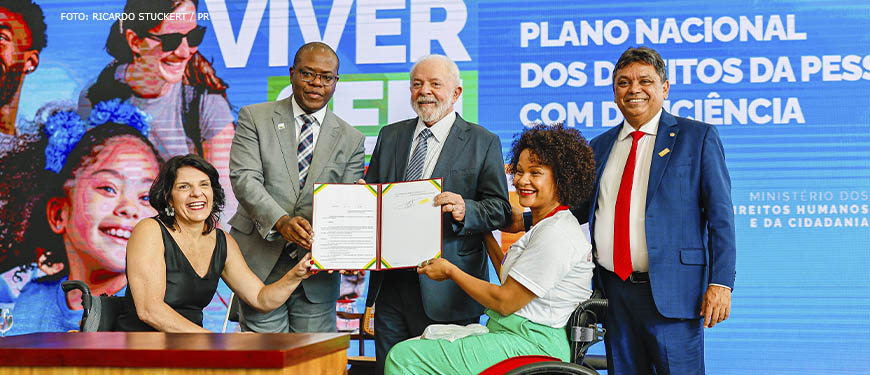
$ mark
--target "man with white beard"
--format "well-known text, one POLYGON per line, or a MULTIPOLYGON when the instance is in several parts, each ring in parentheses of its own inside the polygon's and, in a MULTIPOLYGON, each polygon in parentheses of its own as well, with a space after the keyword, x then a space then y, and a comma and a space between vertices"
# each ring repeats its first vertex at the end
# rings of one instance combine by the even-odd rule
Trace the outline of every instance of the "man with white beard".
MULTIPOLYGON (((458 66, 444 55, 429 55, 420 59, 411 69, 411 104, 419 117, 387 125, 380 132, 365 179, 369 183, 395 182, 443 177, 443 192, 434 198, 435 205, 440 205, 443 214, 442 243, 442 256, 467 273, 488 281, 487 256, 483 242, 483 235, 505 225, 511 216, 500 138, 478 125, 467 122, 453 110, 461 92, 458 66)), ((377 373, 383 374, 385 358, 391 347, 402 340, 421 335, 426 326, 437 323, 469 324, 478 322, 484 308, 465 293, 452 281, 434 281, 412 269, 372 272, 367 300, 368 307, 378 303, 375 316, 377 373)))

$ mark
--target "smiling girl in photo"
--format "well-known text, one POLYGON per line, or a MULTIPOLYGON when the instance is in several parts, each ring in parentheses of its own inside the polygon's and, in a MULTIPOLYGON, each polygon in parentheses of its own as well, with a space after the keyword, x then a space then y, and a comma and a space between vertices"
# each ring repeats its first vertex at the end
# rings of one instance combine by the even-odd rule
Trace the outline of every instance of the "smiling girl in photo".
POLYGON ((3 206, 3 217, 9 217, 16 211, 24 223, 21 243, 17 249, 25 269, 34 260, 46 276, 31 280, 21 291, 14 308, 15 323, 10 334, 19 334, 77 329, 82 315, 80 295, 70 294, 69 299, 61 288, 61 283, 68 279, 84 280, 94 295, 114 295, 126 286, 126 245, 133 227, 142 219, 157 214, 148 201, 148 191, 162 163, 153 146, 147 139, 148 130, 147 115, 130 105, 116 99, 96 106, 87 125, 75 113, 62 111, 49 116, 44 128, 44 139, 31 145, 29 149, 15 155, 17 163, 25 163, 28 157, 30 164, 42 164, 45 169, 30 176, 42 182, 38 191, 18 192, 9 196, 17 198, 37 196, 21 205, 11 202, 3 206))

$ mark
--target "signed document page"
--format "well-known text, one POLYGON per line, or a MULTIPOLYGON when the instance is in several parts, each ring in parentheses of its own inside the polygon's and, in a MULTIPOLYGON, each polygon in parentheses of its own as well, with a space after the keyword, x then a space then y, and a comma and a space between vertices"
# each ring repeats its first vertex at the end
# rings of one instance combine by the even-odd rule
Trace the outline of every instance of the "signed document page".
POLYGON ((381 242, 380 246, 381 268, 396 268, 417 266, 424 260, 440 256, 441 252, 442 224, 441 207, 433 204, 434 197, 442 192, 441 179, 431 179, 416 181, 382 184, 381 197, 381 242))
POLYGON ((378 209, 378 186, 359 184, 315 184, 314 188, 312 224, 314 233, 314 239, 312 247, 312 258, 315 262, 314 268, 325 269, 365 269, 375 267, 377 259, 378 209))

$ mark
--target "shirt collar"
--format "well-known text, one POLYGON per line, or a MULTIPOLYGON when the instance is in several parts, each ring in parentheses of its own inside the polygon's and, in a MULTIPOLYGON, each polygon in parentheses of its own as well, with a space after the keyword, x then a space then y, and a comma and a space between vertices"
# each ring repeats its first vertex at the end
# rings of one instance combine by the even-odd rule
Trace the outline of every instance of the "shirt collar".
MULTIPOLYGON (((323 124, 327 108, 326 105, 320 109, 308 115, 313 117, 316 121, 315 125, 319 126, 323 124)), ((306 113, 298 104, 295 99, 295 96, 291 96, 292 109, 294 114, 297 118, 302 114, 306 113)))
MULTIPOLYGON (((656 115, 646 123, 641 126, 638 130, 645 133, 646 135, 650 135, 655 136, 657 133, 660 118, 663 110, 660 108, 656 115)), ((623 140, 629 137, 631 133, 635 131, 635 130, 627 121, 623 121, 622 129, 619 134, 619 140, 623 140)))
MULTIPOLYGON (((445 116, 430 127, 429 128, 436 140, 440 143, 444 142, 449 134, 451 128, 456 119, 456 111, 452 111, 445 116)), ((414 140, 426 126, 424 122, 418 116, 418 122, 414 132, 414 140)))

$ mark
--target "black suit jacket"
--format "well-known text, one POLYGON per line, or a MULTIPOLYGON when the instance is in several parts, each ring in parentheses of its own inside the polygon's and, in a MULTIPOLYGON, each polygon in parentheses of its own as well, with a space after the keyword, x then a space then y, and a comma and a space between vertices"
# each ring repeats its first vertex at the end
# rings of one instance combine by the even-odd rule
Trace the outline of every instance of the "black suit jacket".
MULTIPOLYGON (((483 242, 483 235, 505 225, 512 215, 507 192, 507 182, 499 137, 479 125, 466 122, 458 114, 442 149, 431 178, 444 177, 443 191, 456 193, 462 196, 466 205, 466 213, 463 223, 455 222, 450 214, 445 214, 444 221, 442 257, 456 265, 465 272, 484 280, 488 280, 487 256, 483 242)), ((414 118, 385 126, 380 132, 365 179, 370 183, 403 181, 413 136, 418 119, 414 118)), ((452 281, 434 281, 420 274, 421 292, 425 311, 429 318, 438 321, 452 321, 472 318, 483 313, 483 307, 464 292, 452 281)), ((380 288, 390 286, 382 284, 384 273, 392 270, 371 273, 367 305, 371 306, 376 300, 380 288)))

